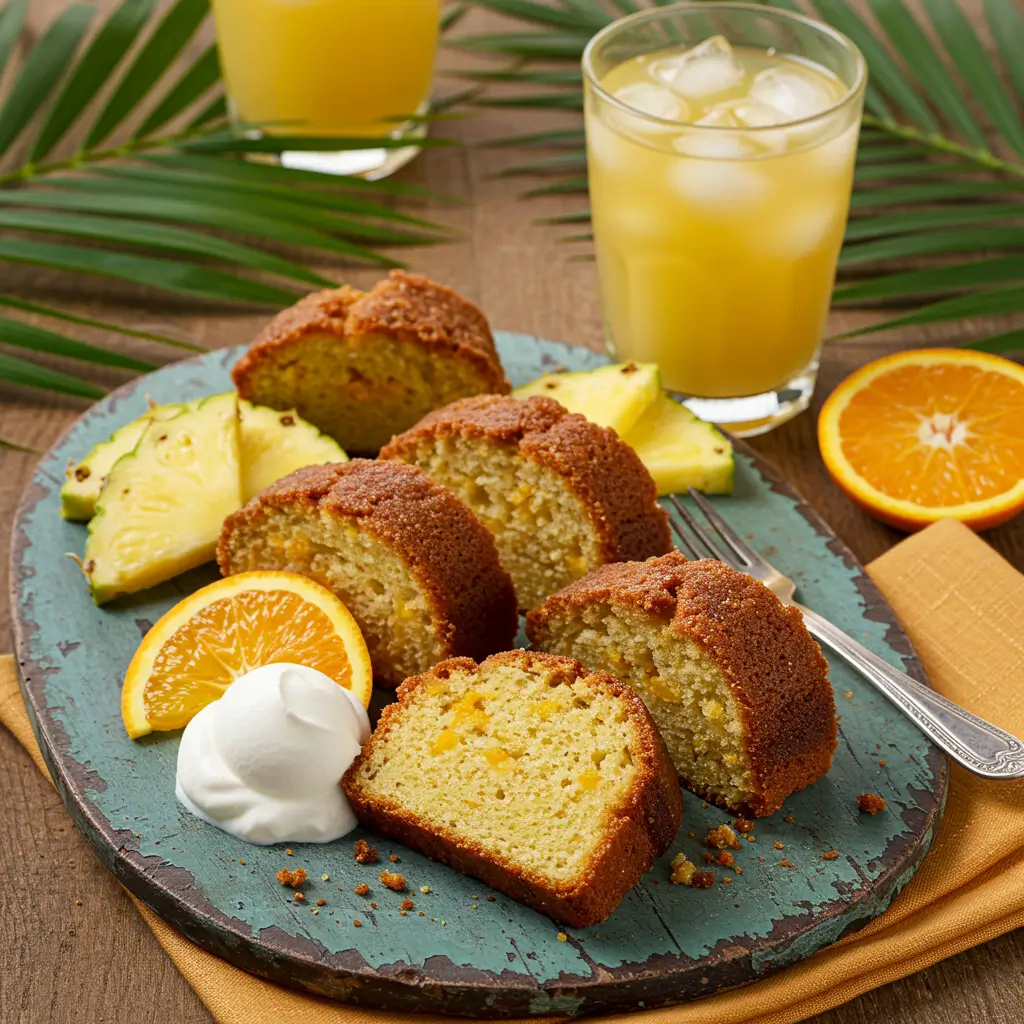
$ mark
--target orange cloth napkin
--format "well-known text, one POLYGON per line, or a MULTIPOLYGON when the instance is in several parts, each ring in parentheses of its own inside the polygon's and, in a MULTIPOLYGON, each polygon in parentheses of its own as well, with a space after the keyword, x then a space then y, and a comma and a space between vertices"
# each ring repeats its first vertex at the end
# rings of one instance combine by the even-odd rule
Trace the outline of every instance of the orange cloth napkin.
MULTIPOLYGON (((801 963, 757 983, 685 1005, 604 1018, 612 1024, 782 1024, 803 1020, 1024 924, 1024 782, 1001 783, 981 780, 954 766, 945 814, 933 849, 921 869, 885 914, 857 933, 801 963)), ((966 527, 949 519, 910 537, 867 567, 916 646, 934 687, 949 698, 1019 735, 1024 735, 1024 700, 1020 699, 1020 680, 1024 675, 1024 578, 966 527)), ((246 973, 187 941, 138 902, 138 910, 181 972, 220 1024, 433 1024, 453 1018, 365 1010, 288 990, 246 973)), ((45 773, 16 682, 12 658, 0 658, 0 717, 45 773)))

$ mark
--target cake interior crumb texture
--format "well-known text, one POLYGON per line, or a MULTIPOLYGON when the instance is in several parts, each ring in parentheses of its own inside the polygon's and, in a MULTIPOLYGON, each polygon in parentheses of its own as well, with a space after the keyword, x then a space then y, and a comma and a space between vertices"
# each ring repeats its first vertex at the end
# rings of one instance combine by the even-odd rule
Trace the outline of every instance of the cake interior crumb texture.
POLYGON ((276 569, 301 574, 332 590, 341 599, 357 621, 368 645, 375 676, 397 682, 442 659, 444 652, 430 600, 409 566, 390 546, 360 527, 358 520, 338 515, 306 516, 291 509, 268 507, 264 512, 260 529, 247 532, 244 568, 276 569))
POLYGON ((400 701, 388 707, 371 743, 346 776, 344 785, 362 821, 482 879, 564 921, 602 919, 672 840, 678 828, 681 808, 679 789, 670 762, 644 708, 628 688, 606 676, 586 672, 578 663, 541 654, 511 652, 494 656, 478 666, 467 659, 453 659, 400 687, 400 701), (580 918, 551 907, 576 898, 588 906, 580 918), (501 873, 497 879, 480 868, 480 859, 501 873), (466 851, 467 862, 449 855, 445 849, 466 851), (509 874, 520 879, 520 888, 507 886, 509 874))
POLYGON ((711 797, 733 807, 748 804, 754 796, 749 764, 743 750, 743 725, 728 682, 720 668, 693 641, 673 635, 668 620, 660 621, 642 611, 597 603, 559 620, 558 629, 544 645, 545 650, 579 659, 591 668, 604 670, 630 683, 645 701, 681 776, 704 788, 711 797))
POLYGON ((481 439, 468 440, 437 435, 425 438, 412 450, 403 452, 403 457, 417 465, 431 478, 451 491, 468 505, 494 536, 501 562, 513 580, 521 609, 530 609, 601 562, 600 541, 585 505, 560 475, 548 467, 522 457, 513 445, 481 439))

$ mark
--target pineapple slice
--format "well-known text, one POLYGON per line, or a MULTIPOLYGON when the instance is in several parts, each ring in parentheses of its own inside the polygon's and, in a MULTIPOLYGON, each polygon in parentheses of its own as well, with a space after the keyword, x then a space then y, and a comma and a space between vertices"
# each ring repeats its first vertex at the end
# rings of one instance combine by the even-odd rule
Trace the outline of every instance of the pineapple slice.
POLYGON ((202 400, 168 420, 149 422, 136 447, 113 465, 98 497, 85 548, 84 568, 96 604, 150 587, 212 559, 223 520, 242 505, 237 400, 234 392, 202 400))
POLYGON ((97 497, 112 467, 121 457, 134 449, 150 423, 156 420, 167 420, 179 414, 186 407, 180 404, 170 404, 151 408, 146 414, 116 430, 108 440, 97 444, 80 463, 68 465, 66 479, 61 489, 61 514, 66 520, 87 521, 93 517, 97 497))
POLYGON ((655 364, 629 362, 602 367, 591 371, 556 373, 545 375, 515 390, 513 396, 522 400, 540 394, 556 399, 571 412, 580 413, 596 424, 613 428, 621 437, 625 437, 649 406, 653 404, 661 393, 659 366, 655 364))
MULTIPOLYGON (((247 501, 280 478, 305 465, 347 461, 347 455, 334 440, 323 434, 293 411, 282 412, 263 406, 255 406, 243 400, 239 404, 240 430, 240 451, 243 501, 247 501)), ((171 404, 154 407, 142 416, 118 429, 107 441, 97 444, 80 463, 69 465, 66 480, 61 490, 61 514, 67 520, 88 521, 94 515, 96 502, 107 475, 118 459, 133 450, 151 422, 171 419, 187 409, 194 410, 204 399, 198 399, 185 404, 171 404)))
POLYGON ((731 442, 711 424, 699 419, 685 407, 662 394, 648 409, 624 439, 634 449, 655 480, 659 495, 675 493, 693 487, 708 493, 731 493, 733 488, 734 457, 731 442))
POLYGON ((299 468, 331 462, 346 462, 349 458, 335 440, 323 434, 293 411, 285 412, 239 400, 241 480, 243 501, 248 501, 282 477, 299 468))

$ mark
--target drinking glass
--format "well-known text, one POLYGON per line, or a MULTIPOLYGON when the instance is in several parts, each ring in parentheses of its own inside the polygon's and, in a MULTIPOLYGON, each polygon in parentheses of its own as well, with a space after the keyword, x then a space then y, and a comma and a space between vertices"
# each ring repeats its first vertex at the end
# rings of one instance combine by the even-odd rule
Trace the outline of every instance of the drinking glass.
POLYGON ((797 14, 753 4, 704 2, 661 7, 631 15, 605 28, 591 40, 583 56, 589 187, 602 306, 609 347, 618 358, 660 363, 665 387, 680 394, 696 414, 744 436, 767 431, 806 408, 812 394, 838 257, 847 219, 867 72, 863 56, 849 40, 830 27, 797 14))
POLYGON ((317 171, 380 178, 398 169, 420 152, 415 142, 424 135, 424 124, 411 116, 426 113, 437 47, 441 0, 213 0, 218 46, 231 114, 240 130, 273 134, 367 138, 367 149, 332 152, 283 152, 280 159, 285 166, 317 171), (373 139, 410 142, 398 148, 373 146, 373 139))

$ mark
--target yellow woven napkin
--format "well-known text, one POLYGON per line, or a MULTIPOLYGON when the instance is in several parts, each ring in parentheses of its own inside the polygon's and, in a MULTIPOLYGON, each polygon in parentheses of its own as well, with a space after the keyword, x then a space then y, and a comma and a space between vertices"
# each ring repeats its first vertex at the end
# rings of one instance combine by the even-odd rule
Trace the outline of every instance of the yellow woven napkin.
MULTIPOLYGON (((945 814, 934 848, 918 873, 888 911, 860 932, 797 965, 750 986, 682 1006, 606 1018, 614 1024, 786 1024, 805 1019, 1024 924, 1024 783, 986 782, 954 767, 945 814)), ((908 538, 867 568, 915 643, 934 687, 949 698, 1019 735, 1024 734, 1024 701, 1019 699, 1019 682, 1024 673, 1024 578, 965 526, 946 520, 908 538)), ((189 943, 138 902, 138 910, 178 968, 220 1024, 435 1024, 452 1018, 364 1010, 285 989, 246 973, 189 943)), ((0 717, 45 772, 18 689, 11 658, 0 659, 0 717)))

